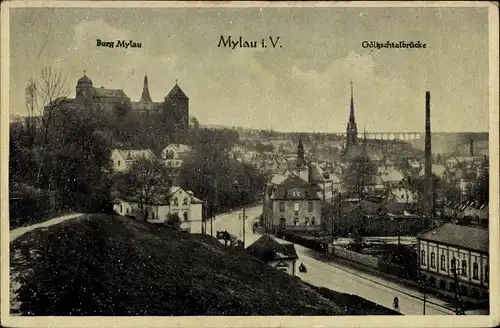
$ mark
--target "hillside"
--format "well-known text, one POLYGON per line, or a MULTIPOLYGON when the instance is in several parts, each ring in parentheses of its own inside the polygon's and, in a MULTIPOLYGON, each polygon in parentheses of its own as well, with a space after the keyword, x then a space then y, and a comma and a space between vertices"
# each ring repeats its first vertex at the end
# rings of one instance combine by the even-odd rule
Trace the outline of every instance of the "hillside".
POLYGON ((209 236, 188 234, 122 217, 100 214, 86 216, 65 222, 47 229, 41 229, 30 232, 11 243, 11 286, 15 287, 18 296, 13 301, 15 312, 26 315, 217 315, 312 315, 393 314, 393 311, 365 302, 363 308, 351 296, 334 292, 322 292, 249 256, 244 250, 226 247, 209 236))

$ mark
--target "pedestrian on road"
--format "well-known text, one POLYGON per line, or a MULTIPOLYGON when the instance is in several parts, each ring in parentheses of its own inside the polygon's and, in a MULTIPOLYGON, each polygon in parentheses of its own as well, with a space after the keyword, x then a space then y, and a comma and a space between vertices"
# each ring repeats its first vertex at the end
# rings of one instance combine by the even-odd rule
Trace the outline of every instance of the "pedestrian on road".
POLYGON ((393 302, 393 306, 394 310, 399 312, 399 301, 398 297, 395 297, 393 302))

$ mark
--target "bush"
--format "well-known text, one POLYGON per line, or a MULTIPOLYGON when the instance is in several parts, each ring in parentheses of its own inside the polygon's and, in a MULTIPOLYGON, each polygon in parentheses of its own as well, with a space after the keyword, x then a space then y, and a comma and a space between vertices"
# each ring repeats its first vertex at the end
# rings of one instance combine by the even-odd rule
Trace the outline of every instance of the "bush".
POLYGON ((178 213, 172 213, 168 215, 166 223, 167 226, 174 229, 180 229, 181 223, 180 217, 179 217, 178 213))

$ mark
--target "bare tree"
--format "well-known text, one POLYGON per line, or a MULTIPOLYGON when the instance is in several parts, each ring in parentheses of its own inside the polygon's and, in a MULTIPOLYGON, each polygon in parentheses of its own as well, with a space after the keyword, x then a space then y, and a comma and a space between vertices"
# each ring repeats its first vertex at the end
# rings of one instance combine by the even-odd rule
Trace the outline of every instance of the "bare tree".
POLYGON ((39 164, 37 178, 39 182, 43 171, 45 168, 47 145, 49 141, 49 133, 51 124, 56 112, 63 106, 69 94, 69 90, 66 86, 66 79, 62 77, 61 73, 54 71, 50 66, 42 69, 41 76, 37 79, 31 78, 28 82, 25 91, 25 102, 28 112, 27 127, 30 137, 30 149, 34 148, 38 129, 40 126, 40 143, 35 155, 38 159, 39 164))
POLYGON ((45 146, 48 142, 48 138, 50 126, 55 114, 64 104, 70 92, 66 86, 66 79, 62 77, 61 73, 55 71, 50 67, 42 68, 41 77, 37 80, 31 78, 28 82, 25 91, 25 101, 30 119, 31 123, 33 123, 35 119, 39 118, 42 126, 42 146, 45 146))
POLYGON ((141 204, 141 208, 145 218, 148 218, 153 205, 169 201, 171 182, 166 166, 162 162, 155 158, 151 159, 142 156, 137 158, 127 172, 117 178, 115 183, 115 187, 119 196, 132 199, 137 201, 141 204))

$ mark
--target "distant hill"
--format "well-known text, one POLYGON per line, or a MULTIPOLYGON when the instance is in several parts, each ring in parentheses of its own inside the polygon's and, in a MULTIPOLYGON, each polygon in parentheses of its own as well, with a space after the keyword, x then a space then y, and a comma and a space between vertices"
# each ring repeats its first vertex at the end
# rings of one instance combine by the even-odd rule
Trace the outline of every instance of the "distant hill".
POLYGON ((15 277, 21 272, 17 303, 21 304, 18 312, 31 315, 117 315, 121 316, 142 315, 184 316, 189 315, 387 315, 395 312, 355 296, 315 288, 248 255, 245 250, 225 246, 213 238, 205 235, 194 235, 122 217, 99 214, 86 216, 59 224, 46 229, 39 229, 26 234, 11 243, 11 276, 15 277))

